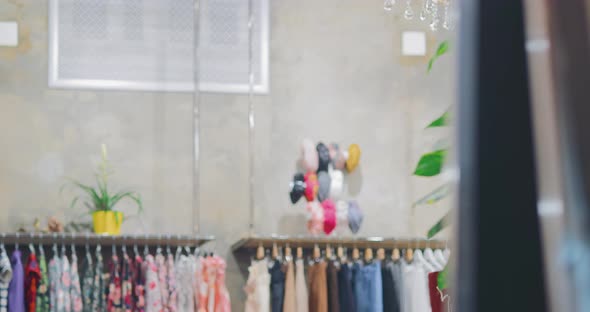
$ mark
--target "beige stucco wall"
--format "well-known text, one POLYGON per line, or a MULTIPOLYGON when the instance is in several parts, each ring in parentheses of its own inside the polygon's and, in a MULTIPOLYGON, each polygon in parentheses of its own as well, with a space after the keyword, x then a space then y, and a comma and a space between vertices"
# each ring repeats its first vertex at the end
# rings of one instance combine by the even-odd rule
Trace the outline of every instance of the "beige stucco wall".
MULTIPOLYGON (((193 211, 192 148, 192 94, 144 92, 58 90, 47 88, 47 2, 35 0, 1 0, 0 20, 18 20, 20 29, 20 46, 0 50, 0 231, 13 231, 21 224, 31 224, 35 217, 45 218, 54 215, 68 222, 83 210, 67 208, 72 192, 58 193, 66 175, 90 182, 92 170, 98 159, 101 143, 106 143, 116 172, 113 181, 114 187, 133 187, 142 193, 146 213, 124 224, 126 233, 191 233, 200 222, 201 233, 217 235, 216 251, 228 259, 228 281, 235 310, 241 310, 243 278, 228 246, 248 230, 249 200, 248 104, 244 96, 200 93, 201 119, 200 190, 199 211, 193 211)), ((304 136, 327 142, 358 143, 363 151, 360 169, 348 178, 352 198, 357 198, 366 215, 360 235, 401 236, 424 236, 425 231, 448 207, 420 207, 412 214, 411 202, 439 184, 441 180, 417 178, 410 175, 419 155, 442 143, 446 131, 423 129, 426 125, 449 107, 452 100, 452 57, 440 59, 431 75, 425 75, 426 58, 405 58, 400 55, 400 35, 403 30, 428 30, 420 21, 409 22, 382 9, 382 1, 339 0, 287 2, 271 0, 270 94, 255 97, 255 233, 304 233, 304 204, 290 205, 288 199, 288 183, 295 169, 299 143, 304 136)), ((437 39, 429 32, 429 52, 434 50, 437 39)), ((122 210, 134 213, 127 203, 122 210)), ((450 35, 439 33, 439 39, 450 35)))

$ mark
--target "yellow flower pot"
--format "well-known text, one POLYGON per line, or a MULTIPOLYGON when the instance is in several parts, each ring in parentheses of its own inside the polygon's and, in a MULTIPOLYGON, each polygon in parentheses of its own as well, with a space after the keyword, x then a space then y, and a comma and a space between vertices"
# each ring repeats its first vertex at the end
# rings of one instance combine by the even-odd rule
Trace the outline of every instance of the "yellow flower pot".
POLYGON ((98 234, 119 235, 122 222, 123 222, 123 214, 118 211, 95 211, 92 215, 93 219, 94 233, 98 234))

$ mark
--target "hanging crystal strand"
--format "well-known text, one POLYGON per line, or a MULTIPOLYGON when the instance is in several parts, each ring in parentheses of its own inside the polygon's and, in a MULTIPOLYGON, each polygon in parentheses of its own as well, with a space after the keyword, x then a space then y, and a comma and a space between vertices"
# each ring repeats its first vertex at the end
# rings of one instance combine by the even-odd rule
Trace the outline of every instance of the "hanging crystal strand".
POLYGON ((450 1, 446 1, 444 7, 444 15, 443 28, 450 30, 452 27, 451 23, 450 8, 450 1))
POLYGON ((420 13, 420 18, 422 21, 426 20, 430 12, 432 4, 432 0, 424 0, 423 3, 422 9, 420 13))
POLYGON ((409 20, 413 19, 414 15, 413 8, 412 10, 411 4, 411 0, 406 0, 406 8, 404 14, 405 19, 409 20))
POLYGON ((432 21, 430 25, 430 27, 432 31, 436 31, 438 30, 439 22, 438 2, 437 0, 436 0, 433 1, 432 12, 432 21))
POLYGON ((393 8, 394 3, 395 5, 395 0, 384 0, 384 10, 389 11, 391 11, 393 8))

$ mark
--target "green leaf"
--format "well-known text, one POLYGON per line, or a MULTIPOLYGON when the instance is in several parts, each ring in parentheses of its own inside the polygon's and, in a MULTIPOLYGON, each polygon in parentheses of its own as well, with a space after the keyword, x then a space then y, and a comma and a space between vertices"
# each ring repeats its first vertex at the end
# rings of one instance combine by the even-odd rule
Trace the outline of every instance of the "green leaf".
POLYGON ((441 172, 444 161, 445 156, 447 151, 443 149, 439 150, 433 152, 422 155, 418 163, 414 172, 414 175, 419 176, 429 177, 437 175, 441 172))
POLYGON ((433 204, 443 199, 449 194, 450 194, 450 185, 448 182, 432 191, 418 200, 413 204, 413 208, 419 205, 429 204, 433 204))
POLYGON ((429 124, 426 128, 430 128, 447 126, 448 125, 449 117, 449 113, 448 111, 444 113, 438 118, 429 124))
POLYGON ((437 57, 439 57, 443 55, 448 51, 449 45, 448 40, 444 40, 446 41, 441 42, 438 47, 436 53, 437 57))
POLYGON ((430 59, 428 63, 427 72, 428 73, 431 71, 434 63, 437 59, 448 52, 449 46, 448 40, 444 40, 446 41, 441 42, 438 47, 435 53, 430 59))
POLYGON ((446 226, 450 224, 450 216, 448 212, 446 215, 441 218, 438 222, 431 227, 427 233, 427 238, 430 239, 443 230, 446 226))
POLYGON ((121 191, 116 194, 110 198, 110 202, 113 208, 121 199, 128 198, 135 202, 138 207, 138 211, 142 213, 143 209, 141 198, 139 195, 133 192, 127 191, 121 191))
POLYGON ((448 265, 440 272, 439 273, 437 279, 437 286, 440 291, 447 289, 448 285, 448 275, 449 267, 448 265))

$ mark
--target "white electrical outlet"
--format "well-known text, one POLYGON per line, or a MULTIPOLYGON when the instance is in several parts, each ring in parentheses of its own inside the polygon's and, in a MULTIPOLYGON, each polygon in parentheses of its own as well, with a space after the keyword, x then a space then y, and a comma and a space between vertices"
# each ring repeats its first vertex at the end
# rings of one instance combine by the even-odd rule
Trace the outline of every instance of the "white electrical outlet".
POLYGON ((0 46, 14 47, 18 46, 18 26, 17 22, 0 22, 0 46))
POLYGON ((422 56, 426 55, 426 35, 424 32, 416 31, 407 31, 402 33, 402 55, 407 56, 422 56))

